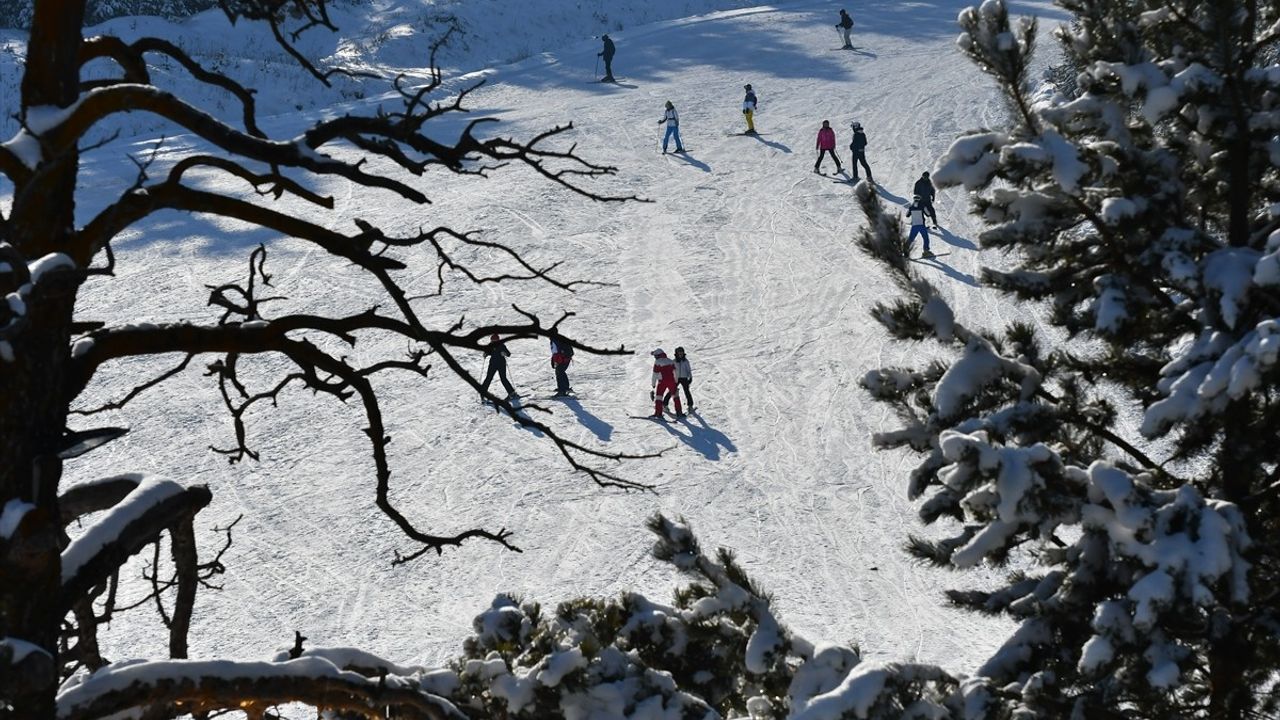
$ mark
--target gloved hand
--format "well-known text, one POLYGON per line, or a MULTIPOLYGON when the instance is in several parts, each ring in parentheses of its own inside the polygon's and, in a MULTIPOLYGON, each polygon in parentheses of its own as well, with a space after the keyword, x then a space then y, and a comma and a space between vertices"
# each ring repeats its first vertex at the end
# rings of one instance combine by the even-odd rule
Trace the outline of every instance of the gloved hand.
POLYGON ((651 389, 650 396, 651 401, 656 399, 656 393, 653 389, 652 391, 651 389))

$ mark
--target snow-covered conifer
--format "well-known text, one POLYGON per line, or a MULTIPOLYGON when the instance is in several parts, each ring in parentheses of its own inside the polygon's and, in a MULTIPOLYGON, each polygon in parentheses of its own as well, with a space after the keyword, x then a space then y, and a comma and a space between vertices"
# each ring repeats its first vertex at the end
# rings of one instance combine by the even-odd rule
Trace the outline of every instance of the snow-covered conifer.
POLYGON ((1276 712, 1277 620, 1275 519, 1280 512, 1280 472, 1271 443, 1280 431, 1277 359, 1280 354, 1280 183, 1280 68, 1270 50, 1280 32, 1280 7, 1264 3, 1061 1, 1074 21, 1058 30, 1071 64, 1079 68, 1079 95, 1036 94, 1027 78, 1037 30, 1034 21, 1011 19, 1003 0, 988 0, 961 13, 959 47, 1003 90, 1013 118, 1009 128, 978 131, 957 139, 933 176, 936 184, 973 190, 974 211, 988 223, 981 245, 1011 251, 1012 267, 983 270, 984 283, 1043 308, 1052 331, 1021 322, 994 333, 965 327, 945 306, 937 289, 900 260, 901 227, 885 220, 877 197, 864 186, 857 193, 870 221, 859 242, 895 277, 903 294, 872 311, 897 339, 936 342, 954 349, 954 361, 921 368, 885 368, 863 378, 869 392, 894 406, 905 424, 876 438, 883 447, 907 446, 925 455, 908 482, 924 521, 958 520, 951 538, 911 541, 912 552, 943 566, 962 568, 1019 556, 1019 569, 999 590, 951 592, 958 604, 1015 619, 1018 629, 962 688, 966 698, 1026 718, 1241 718, 1276 712))
MULTIPOLYGON (((696 578, 694 583, 678 590, 670 606, 631 592, 614 599, 580 599, 561 604, 552 614, 535 604, 501 594, 474 622, 475 634, 465 642, 465 656, 451 667, 458 681, 421 687, 423 691, 440 692, 462 710, 475 718, 624 718, 628 720, 708 720, 715 718, 822 720, 844 718, 863 720, 959 717, 966 701, 957 680, 935 665, 863 663, 857 648, 826 644, 814 645, 787 628, 773 612, 770 599, 723 548, 713 556, 704 553, 688 525, 655 515, 648 524, 657 537, 653 554, 696 578)), ((976 695, 970 704, 977 708, 982 698, 976 695)))

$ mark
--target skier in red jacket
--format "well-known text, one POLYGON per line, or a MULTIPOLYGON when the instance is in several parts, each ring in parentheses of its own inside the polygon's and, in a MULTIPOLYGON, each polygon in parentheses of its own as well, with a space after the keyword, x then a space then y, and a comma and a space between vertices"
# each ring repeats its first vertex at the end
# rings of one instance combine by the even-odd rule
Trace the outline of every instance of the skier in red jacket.
POLYGON ((821 128, 818 132, 816 147, 819 152, 814 168, 815 173, 820 172, 820 166, 825 154, 829 154, 832 159, 835 163, 837 168, 837 173, 842 172, 841 164, 835 153, 836 141, 834 130, 830 126, 829 121, 824 120, 821 128))
MULTIPOLYGON (((663 419, 664 399, 669 393, 675 394, 678 386, 676 374, 677 369, 675 362, 668 358, 662 349, 656 349, 652 353, 655 359, 653 368, 652 383, 655 389, 652 394, 655 404, 653 418, 658 419, 663 419)), ((675 406, 677 419, 685 416, 679 396, 673 397, 675 406)))

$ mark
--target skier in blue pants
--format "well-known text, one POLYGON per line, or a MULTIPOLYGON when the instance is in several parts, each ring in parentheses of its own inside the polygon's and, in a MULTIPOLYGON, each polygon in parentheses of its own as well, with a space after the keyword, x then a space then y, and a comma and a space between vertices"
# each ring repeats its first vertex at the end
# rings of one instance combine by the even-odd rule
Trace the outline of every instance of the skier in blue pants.
POLYGON ((929 257, 933 255, 929 246, 929 234, 925 219, 925 211, 921 196, 914 195, 911 203, 908 207, 906 213, 909 217, 911 226, 907 245, 908 255, 911 246, 918 234, 923 237, 923 257, 929 257))
POLYGON ((662 144, 663 151, 664 155, 668 150, 669 141, 674 138, 676 145, 675 153, 685 153, 679 133, 679 122, 678 115, 671 101, 667 101, 664 117, 658 124, 666 124, 666 129, 662 144))

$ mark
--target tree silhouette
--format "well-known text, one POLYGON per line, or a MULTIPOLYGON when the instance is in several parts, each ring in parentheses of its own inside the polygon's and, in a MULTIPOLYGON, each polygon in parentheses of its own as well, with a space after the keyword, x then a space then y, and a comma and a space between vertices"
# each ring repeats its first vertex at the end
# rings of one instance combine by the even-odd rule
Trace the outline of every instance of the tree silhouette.
MULTIPOLYGON (((128 472, 63 490, 63 463, 125 433, 125 428, 68 429, 68 417, 123 407, 201 357, 231 417, 235 441, 224 452, 232 462, 257 456, 248 439, 244 414, 294 386, 358 403, 364 413, 378 507, 412 543, 394 562, 403 562, 480 538, 517 550, 507 529, 475 528, 434 531, 420 527, 388 498, 392 474, 382 408, 371 378, 393 371, 424 377, 440 364, 526 426, 539 429, 571 466, 604 487, 645 488, 616 474, 611 465, 625 457, 567 441, 532 415, 547 408, 526 404, 521 411, 484 391, 459 360, 494 332, 514 338, 548 338, 586 353, 624 355, 624 348, 600 348, 564 335, 560 327, 569 312, 550 323, 513 305, 511 322, 467 328, 460 319, 442 328, 424 320, 424 305, 443 292, 446 271, 476 284, 537 280, 570 291, 588 281, 561 279, 554 264, 539 266, 508 246, 445 226, 399 233, 356 218, 348 233, 317 221, 335 202, 310 186, 329 175, 418 204, 428 203, 428 188, 452 174, 486 175, 506 165, 519 164, 589 200, 615 202, 634 198, 597 194, 585 185, 616 170, 581 158, 563 139, 573 124, 555 126, 525 141, 485 133, 493 118, 471 119, 451 143, 428 132, 436 120, 461 114, 470 88, 442 101, 439 71, 421 88, 394 83, 402 101, 395 110, 318 120, 295 138, 273 139, 259 126, 252 89, 200 65, 176 45, 159 38, 84 37, 85 2, 35 2, 17 117, 23 130, 0 148, 0 173, 12 188, 12 201, 0 224, 0 378, 0 714, 24 718, 54 718, 59 683, 81 668, 96 670, 106 664, 97 647, 97 626, 124 609, 115 599, 121 567, 130 557, 151 545, 150 595, 169 629, 171 657, 184 658, 195 591, 222 570, 219 554, 202 562, 197 556, 192 519, 212 498, 207 488, 128 472), (160 325, 84 319, 77 302, 111 279, 117 262, 112 243, 126 228, 167 209, 230 218, 304 243, 350 263, 379 287, 362 311, 346 315, 270 314, 271 282, 265 245, 251 252, 247 274, 235 283, 209 277, 214 316, 160 325), (85 222, 75 221, 82 155, 97 129, 123 113, 151 113, 196 136, 211 149, 187 155, 160 174, 147 159, 139 159, 136 181, 85 222), (182 362, 100 408, 76 404, 98 370, 115 360, 178 353, 182 362), (236 127, 151 84, 149 62, 158 59, 182 66, 192 81, 223 89, 243 108, 236 127), (363 365, 326 348, 348 347, 373 334, 402 338, 409 352, 363 365), (263 388, 242 373, 245 359, 267 353, 287 359, 289 371, 263 388), (440 283, 431 294, 416 296, 398 279, 404 270, 432 266, 440 283), (242 181, 251 199, 206 189, 192 178, 210 173, 242 181), (474 266, 457 248, 500 256, 510 269, 494 273, 474 266), (106 60, 119 69, 112 79, 82 80, 85 64, 106 60), (306 212, 283 211, 273 203, 285 197, 303 201, 306 212), (95 512, 95 520, 72 540, 67 526, 95 512), (167 534, 171 558, 161 568, 161 537, 167 534)), ((146 677, 145 690, 98 695, 70 715, 85 718, 143 705, 151 717, 239 707, 251 711, 292 699, 342 711, 395 706, 408 717, 446 717, 448 708, 426 694, 327 666, 289 676, 227 664, 205 667, 167 665, 146 677)), ((265 22, 278 42, 322 84, 344 69, 317 67, 293 46, 302 32, 333 27, 324 0, 224 0, 219 4, 230 20, 265 22)))

